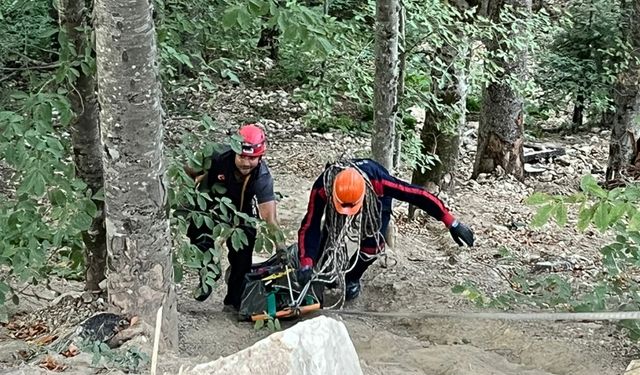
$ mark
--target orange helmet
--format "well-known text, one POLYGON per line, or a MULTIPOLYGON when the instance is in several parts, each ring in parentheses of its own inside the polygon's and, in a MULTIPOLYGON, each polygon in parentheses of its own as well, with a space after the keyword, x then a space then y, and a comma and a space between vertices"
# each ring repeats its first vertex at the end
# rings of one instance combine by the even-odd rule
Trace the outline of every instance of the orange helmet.
POLYGON ((344 215, 354 215, 358 213, 362 207, 366 190, 366 183, 364 178, 359 171, 352 167, 349 167, 339 172, 336 176, 333 185, 332 195, 334 206, 337 212, 344 215))

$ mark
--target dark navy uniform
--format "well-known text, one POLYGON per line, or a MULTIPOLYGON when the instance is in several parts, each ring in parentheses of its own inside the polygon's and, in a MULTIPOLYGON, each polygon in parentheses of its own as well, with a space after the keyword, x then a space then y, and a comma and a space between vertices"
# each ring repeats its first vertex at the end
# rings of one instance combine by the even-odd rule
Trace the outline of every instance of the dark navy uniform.
MULTIPOLYGON (((392 200, 397 199, 414 205, 425 211, 431 216, 450 227, 455 220, 441 201, 422 187, 405 182, 393 176, 380 164, 370 159, 355 159, 351 161, 369 180, 378 199, 381 216, 380 238, 381 244, 377 242, 376 237, 368 237, 361 240, 360 251, 373 256, 384 247, 383 236, 387 229, 392 210, 392 200)), ((327 228, 321 228, 321 224, 328 198, 324 183, 326 170, 318 177, 313 185, 306 214, 303 219, 298 234, 299 257, 302 266, 312 266, 318 261, 326 243, 328 233, 327 228)), ((372 261, 367 262, 358 262, 353 270, 346 275, 347 280, 358 281, 372 261)))

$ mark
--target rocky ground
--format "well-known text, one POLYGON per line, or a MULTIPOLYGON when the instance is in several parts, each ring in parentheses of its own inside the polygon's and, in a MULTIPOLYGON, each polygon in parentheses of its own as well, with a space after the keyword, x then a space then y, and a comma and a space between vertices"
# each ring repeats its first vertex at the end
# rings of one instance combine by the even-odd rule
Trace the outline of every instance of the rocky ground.
MULTIPOLYGON (((579 234, 570 223, 565 229, 550 224, 540 229, 529 226, 534 211, 522 201, 533 192, 568 193, 576 191, 581 176, 589 172, 601 178, 606 164, 608 132, 597 130, 572 136, 555 136, 543 139, 528 139, 529 143, 545 143, 565 148, 566 155, 533 165, 535 171, 523 183, 503 175, 482 175, 476 180, 470 179, 475 150, 475 123, 469 123, 463 140, 462 155, 455 194, 441 196, 455 216, 472 227, 477 237, 476 247, 469 249, 458 248, 442 225, 425 216, 408 221, 406 204, 397 202, 394 217, 397 224, 397 240, 394 248, 389 250, 386 267, 378 261, 364 277, 364 293, 344 308, 368 311, 460 312, 478 310, 467 300, 451 292, 453 285, 469 280, 490 295, 509 290, 508 276, 517 270, 529 272, 563 272, 577 283, 590 283, 599 265, 598 250, 608 239, 591 230, 579 234), (548 264, 565 266, 545 268, 548 264)), ((632 357, 637 355, 637 346, 630 343, 611 323, 511 322, 476 320, 407 318, 393 319, 365 316, 338 316, 347 326, 358 353, 365 374, 603 374, 621 374, 632 357)), ((298 117, 304 110, 284 91, 265 93, 255 90, 235 88, 221 93, 199 109, 211 114, 218 123, 233 126, 245 119, 256 115, 267 128, 270 141, 268 160, 275 177, 276 190, 283 196, 277 209, 290 243, 305 212, 309 188, 325 163, 342 155, 367 153, 369 142, 366 136, 336 132, 321 134, 306 131, 298 117)), ((191 296, 196 277, 188 275, 178 287, 180 322, 180 353, 160 357, 160 369, 175 374, 181 365, 209 361, 241 350, 269 334, 269 330, 254 330, 251 324, 237 322, 233 315, 222 311, 223 285, 205 303, 195 302, 191 296)), ((21 316, 23 321, 34 321, 36 314, 45 321, 57 311, 80 311, 99 308, 101 301, 78 294, 61 300, 57 307, 21 316)), ((0 340, 4 340, 0 364, 15 365, 21 358, 15 354, 29 346, 11 338, 16 332, 0 328, 0 340)), ((168 145, 177 143, 179 133, 195 129, 195 122, 182 119, 168 120, 168 145)), ((410 178, 406 171, 400 171, 401 178, 410 178)), ((68 284, 62 288, 69 290, 76 287, 68 284)), ((49 329, 61 323, 49 322, 49 329)))

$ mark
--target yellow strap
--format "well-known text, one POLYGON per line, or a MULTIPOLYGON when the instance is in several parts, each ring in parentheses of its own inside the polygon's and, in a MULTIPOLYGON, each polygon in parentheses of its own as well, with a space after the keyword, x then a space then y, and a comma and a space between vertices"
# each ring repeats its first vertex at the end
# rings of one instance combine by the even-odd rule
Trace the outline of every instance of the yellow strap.
POLYGON ((276 279, 284 276, 294 271, 291 269, 287 269, 287 270, 282 272, 270 275, 260 280, 265 281, 276 279))

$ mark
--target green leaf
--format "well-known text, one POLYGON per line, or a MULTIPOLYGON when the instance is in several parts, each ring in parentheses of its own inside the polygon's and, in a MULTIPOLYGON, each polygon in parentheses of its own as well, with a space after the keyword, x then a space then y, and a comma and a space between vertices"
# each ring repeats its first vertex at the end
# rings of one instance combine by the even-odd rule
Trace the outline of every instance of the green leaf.
MULTIPOLYGON (((206 130, 213 130, 216 128, 214 120, 208 115, 204 115, 201 120, 201 122, 206 130)), ((210 151, 206 151, 208 156, 209 155, 213 152, 210 151)), ((208 150, 208 147, 205 147, 205 150, 208 150)), ((208 145, 206 146, 211 146, 209 145, 208 145)))
POLYGON ((572 204, 585 202, 586 198, 585 194, 581 193, 577 193, 564 197, 563 199, 566 203, 570 203, 572 204))
POLYGON ((241 249, 241 241, 239 237, 239 234, 237 230, 234 230, 231 235, 231 240, 233 249, 230 249, 230 251, 237 251, 241 249))
POLYGON ((632 202, 640 201, 640 187, 636 185, 630 185, 625 189, 624 193, 627 199, 632 202))
POLYGON ((613 204, 609 213, 608 217, 608 221, 610 225, 613 225, 617 223, 624 216, 627 211, 628 207, 627 203, 622 202, 618 202, 613 204))
POLYGON ((464 292, 466 289, 466 288, 464 285, 460 284, 457 285, 456 285, 451 289, 452 293, 456 294, 460 294, 464 292))
POLYGON ((264 326, 264 320, 257 320, 254 325, 254 329, 257 330, 259 330, 263 328, 264 326))
POLYGON ((40 197, 44 195, 46 187, 46 182, 42 174, 38 173, 36 173, 33 179, 33 193, 38 197, 40 197))
POLYGON ((85 213, 91 217, 96 217, 98 209, 95 203, 89 198, 86 198, 82 200, 82 206, 84 210, 85 213))
POLYGON ((525 200, 525 204, 532 205, 539 205, 547 202, 552 199, 551 198, 548 194, 539 192, 536 192, 529 197, 525 200))
POLYGON ((640 231, 640 211, 637 211, 632 217, 629 222, 627 230, 631 231, 640 231))
POLYGON ((248 245, 248 239, 246 233, 240 227, 237 231, 240 243, 243 245, 248 245))
POLYGON ((91 225, 93 218, 86 213, 84 212, 79 212, 73 217, 72 222, 72 224, 74 228, 81 232, 87 231, 91 226, 91 225))
POLYGON ((59 189, 54 189, 49 192, 49 199, 54 206, 61 206, 65 204, 66 202, 66 197, 65 192, 59 189))
POLYGON ((264 247, 264 240, 262 235, 258 235, 255 242, 254 247, 255 252, 262 252, 262 251, 264 247))
POLYGON ((595 212, 597 205, 588 208, 584 208, 580 211, 578 220, 577 227, 579 231, 584 231, 589 225, 590 224, 595 212))
POLYGON ((204 216, 204 222, 207 227, 212 230, 213 230, 215 226, 215 222, 208 216, 204 216))
POLYGON ((558 202, 558 203, 554 211, 555 211, 555 219, 558 225, 562 226, 566 225, 567 221, 567 210, 566 205, 562 202, 558 202))
POLYGON ((227 78, 231 81, 238 84, 240 83, 240 81, 238 77, 234 72, 229 69, 222 69, 220 73, 221 77, 223 78, 227 78))
POLYGON ((539 208, 537 212, 534 216, 531 223, 532 227, 540 227, 547 223, 555 206, 551 203, 548 204, 539 208))
POLYGON ((202 196, 203 195, 198 195, 197 198, 198 207, 203 211, 205 211, 207 207, 207 204, 205 200, 202 196))
POLYGON ((600 198, 605 199, 608 195, 606 191, 599 186, 595 178, 591 175, 585 175, 581 181, 580 186, 583 191, 588 192, 600 198))
POLYGON ((609 225, 609 218, 608 213, 609 211, 607 203, 602 203, 597 206, 596 212, 595 211, 593 220, 597 228, 602 232, 606 230, 609 225))

